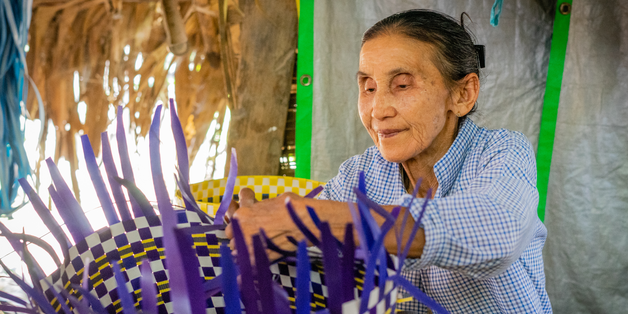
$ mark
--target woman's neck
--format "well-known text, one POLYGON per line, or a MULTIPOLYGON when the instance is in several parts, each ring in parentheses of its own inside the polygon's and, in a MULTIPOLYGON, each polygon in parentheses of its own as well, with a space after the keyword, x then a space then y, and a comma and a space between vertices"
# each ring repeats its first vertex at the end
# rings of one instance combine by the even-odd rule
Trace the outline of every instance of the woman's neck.
POLYGON ((413 190, 417 181, 422 177, 422 182, 418 192, 418 197, 426 197, 428 190, 432 189, 432 198, 439 185, 434 170, 434 166, 447 152, 453 143, 458 133, 458 125, 459 119, 454 116, 447 120, 443 129, 435 139, 430 146, 418 155, 402 163, 401 164, 407 175, 413 190))

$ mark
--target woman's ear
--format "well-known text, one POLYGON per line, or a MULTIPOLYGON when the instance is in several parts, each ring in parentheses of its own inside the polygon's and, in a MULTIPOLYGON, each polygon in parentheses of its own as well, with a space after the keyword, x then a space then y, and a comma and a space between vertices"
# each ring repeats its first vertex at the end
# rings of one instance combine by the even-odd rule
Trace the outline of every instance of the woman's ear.
POLYGON ((460 117, 464 116, 470 112, 474 106, 476 102, 479 95, 480 85, 479 78, 476 73, 470 73, 463 78, 460 82, 459 86, 456 92, 458 97, 454 98, 454 106, 453 110, 456 115, 460 117))

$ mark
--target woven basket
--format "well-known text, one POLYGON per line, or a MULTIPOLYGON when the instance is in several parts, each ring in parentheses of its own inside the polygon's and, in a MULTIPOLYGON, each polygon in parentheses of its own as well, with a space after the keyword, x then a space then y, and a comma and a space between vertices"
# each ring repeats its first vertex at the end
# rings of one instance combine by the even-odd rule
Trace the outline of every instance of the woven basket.
MULTIPOLYGON (((234 191, 234 200, 238 201, 238 194, 241 188, 248 187, 254 191, 256 199, 261 200, 275 197, 285 192, 292 192, 304 196, 315 188, 325 184, 322 182, 305 179, 281 176, 237 176, 234 191)), ((227 178, 222 179, 205 181, 198 183, 190 184, 190 189, 200 208, 205 212, 213 216, 217 210, 224 194, 227 178)), ((182 206, 183 202, 180 192, 176 190, 177 203, 182 206)))
MULTIPOLYGON (((114 276, 111 262, 117 260, 124 276, 127 280, 127 289, 132 295, 136 308, 141 309, 140 271, 139 266, 143 260, 149 260, 157 288, 159 313, 173 313, 170 295, 169 278, 163 246, 163 232, 159 216, 137 218, 100 229, 69 249, 70 261, 40 282, 48 299, 57 312, 61 312, 61 306, 46 282, 50 282, 57 287, 63 287, 78 298, 83 298, 69 284, 81 285, 83 273, 88 268, 89 282, 89 289, 94 296, 98 298, 109 313, 121 313, 122 309, 114 276), (90 261, 85 269, 84 265, 85 259, 90 261)), ((215 231, 207 233, 192 235, 194 246, 199 262, 199 275, 205 280, 210 280, 221 273, 219 247, 221 243, 228 243, 223 231, 215 231)), ((312 311, 323 310, 327 305, 327 290, 323 265, 314 257, 311 261, 311 281, 310 285, 312 311)), ((274 281, 278 282, 287 292, 292 309, 295 305, 295 292, 296 264, 281 262, 270 266, 274 281)), ((202 225, 200 218, 195 212, 177 209, 178 228, 202 225)), ((207 313, 224 313, 224 303, 220 293, 206 300, 207 313)), ((355 293, 360 296, 365 269, 361 262, 356 262, 354 270, 356 286, 355 293)), ((394 295, 388 290, 385 303, 394 304, 394 295)), ((374 299, 381 309, 382 302, 374 299)))

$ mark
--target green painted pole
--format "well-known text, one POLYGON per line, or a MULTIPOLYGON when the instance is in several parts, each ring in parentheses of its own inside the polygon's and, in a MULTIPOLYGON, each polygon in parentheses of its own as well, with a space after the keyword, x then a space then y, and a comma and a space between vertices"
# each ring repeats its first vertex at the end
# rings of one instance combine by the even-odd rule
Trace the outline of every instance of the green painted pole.
POLYGON ((547 79, 540 127, 539 140, 537 154, 537 186, 539 194, 538 217, 544 222, 551 164, 555 134, 558 109, 560 98, 566 52, 569 32, 572 0, 567 1, 558 1, 556 5, 556 11, 554 23, 547 79))
POLYGON ((313 38, 314 24, 314 0, 299 0, 299 7, 298 49, 297 62, 297 83, 295 151, 296 164, 295 177, 310 179, 311 161, 312 125, 312 110, 313 64, 314 58, 313 54, 314 42, 313 38))

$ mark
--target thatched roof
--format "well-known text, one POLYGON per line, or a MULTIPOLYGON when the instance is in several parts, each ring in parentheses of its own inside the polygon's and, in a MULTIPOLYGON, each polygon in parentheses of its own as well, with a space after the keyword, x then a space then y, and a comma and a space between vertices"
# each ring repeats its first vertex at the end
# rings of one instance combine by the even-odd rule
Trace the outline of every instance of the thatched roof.
MULTIPOLYGON (((148 132, 153 106, 159 98, 166 104, 168 69, 176 63, 174 70, 176 97, 179 115, 189 144, 190 157, 193 158, 203 140, 215 113, 219 112, 219 124, 229 103, 224 81, 231 83, 237 68, 239 53, 239 37, 241 14, 234 0, 224 10, 226 17, 221 24, 219 5, 224 5, 222 0, 202 0, 178 1, 188 39, 189 49, 185 55, 168 58, 168 41, 161 2, 142 0, 35 0, 27 58, 29 71, 43 98, 46 117, 52 119, 56 130, 45 128, 44 133, 56 131, 57 141, 55 159, 62 157, 70 161, 72 170, 77 169, 75 146, 75 133, 88 134, 97 155, 100 145, 100 135, 112 121, 108 116, 109 108, 122 105, 130 110, 131 128, 139 127, 139 135, 144 136, 148 132), (73 87, 74 71, 80 73, 80 101, 86 102, 87 111, 85 123, 79 121, 73 87), (221 25, 224 29, 221 53, 221 25), (137 61, 140 53, 143 62, 137 61), (229 61, 223 69, 225 59, 229 61)), ((31 117, 38 117, 36 96, 30 91, 27 107, 31 117)), ((43 140, 40 151, 44 154, 43 140)))

